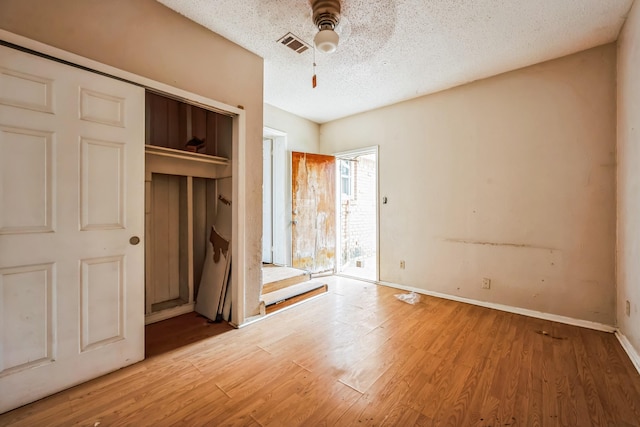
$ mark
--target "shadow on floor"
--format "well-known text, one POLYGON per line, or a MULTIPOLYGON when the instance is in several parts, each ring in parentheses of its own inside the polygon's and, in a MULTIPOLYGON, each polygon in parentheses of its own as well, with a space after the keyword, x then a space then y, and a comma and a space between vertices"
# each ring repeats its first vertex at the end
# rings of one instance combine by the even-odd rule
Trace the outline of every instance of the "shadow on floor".
POLYGON ((155 323, 145 326, 145 357, 147 358, 174 350, 182 347, 235 329, 226 322, 210 323, 208 319, 193 312, 155 323))

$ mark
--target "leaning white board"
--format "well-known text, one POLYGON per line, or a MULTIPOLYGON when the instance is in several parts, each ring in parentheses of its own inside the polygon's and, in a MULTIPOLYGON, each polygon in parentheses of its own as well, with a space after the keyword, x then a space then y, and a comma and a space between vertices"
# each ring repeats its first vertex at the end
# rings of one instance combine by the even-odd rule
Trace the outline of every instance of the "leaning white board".
POLYGON ((223 290, 225 289, 229 272, 230 258, 230 246, 229 241, 225 239, 217 233, 215 228, 212 227, 207 245, 206 256, 195 306, 195 311, 211 320, 216 320, 223 290))

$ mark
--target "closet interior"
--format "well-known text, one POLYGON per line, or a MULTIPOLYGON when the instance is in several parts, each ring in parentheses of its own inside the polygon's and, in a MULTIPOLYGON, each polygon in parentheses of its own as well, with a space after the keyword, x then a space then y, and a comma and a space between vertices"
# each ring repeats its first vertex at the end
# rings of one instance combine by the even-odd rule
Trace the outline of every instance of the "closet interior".
MULTIPOLYGON (((194 311, 203 271, 208 268, 206 262, 208 247, 213 241, 213 229, 228 243, 231 237, 231 209, 232 171, 231 166, 233 117, 163 95, 146 91, 145 191, 145 311, 147 324, 194 311)), ((225 281, 215 285, 227 290, 230 251, 225 254, 227 262, 224 277, 215 277, 225 281)), ((231 293, 226 292, 228 306, 231 293)), ((220 307, 225 303, 224 291, 220 307)))

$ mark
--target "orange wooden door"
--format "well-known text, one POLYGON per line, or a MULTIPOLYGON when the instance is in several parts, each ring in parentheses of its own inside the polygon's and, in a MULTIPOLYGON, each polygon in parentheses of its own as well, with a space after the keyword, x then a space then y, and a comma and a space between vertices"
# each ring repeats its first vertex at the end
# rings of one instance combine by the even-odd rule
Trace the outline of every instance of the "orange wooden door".
POLYGON ((315 272, 332 271, 335 267, 336 236, 335 160, 333 156, 296 152, 292 152, 292 267, 315 272))

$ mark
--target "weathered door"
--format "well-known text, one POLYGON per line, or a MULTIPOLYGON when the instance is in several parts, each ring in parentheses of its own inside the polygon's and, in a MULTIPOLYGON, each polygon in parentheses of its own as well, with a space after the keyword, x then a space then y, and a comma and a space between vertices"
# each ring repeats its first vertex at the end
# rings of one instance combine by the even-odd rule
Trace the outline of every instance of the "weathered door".
POLYGON ((296 152, 292 152, 292 267, 315 272, 334 270, 335 266, 336 234, 335 167, 335 160, 333 156, 296 152))
POLYGON ((142 88, 5 47, 0 46, 0 413, 138 361, 144 358, 144 258, 142 237, 144 216, 144 92, 142 88))

